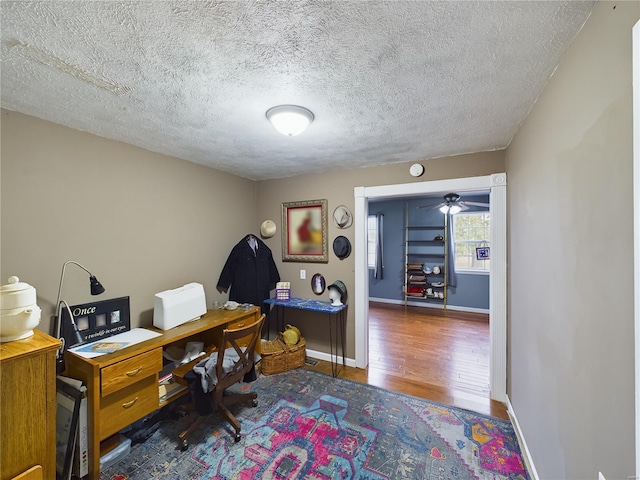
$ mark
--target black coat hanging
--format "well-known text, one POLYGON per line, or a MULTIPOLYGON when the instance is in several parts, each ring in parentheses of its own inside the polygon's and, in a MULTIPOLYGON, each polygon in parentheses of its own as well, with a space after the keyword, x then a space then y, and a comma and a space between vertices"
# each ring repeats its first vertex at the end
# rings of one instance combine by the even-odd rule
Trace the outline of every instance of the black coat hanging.
POLYGON ((263 313, 269 310, 263 301, 270 298, 270 291, 275 288, 275 283, 281 280, 271 252, 265 243, 254 235, 247 235, 234 246, 224 266, 217 284, 219 290, 227 291, 230 286, 229 300, 241 303, 250 303, 261 307, 263 313), (250 242, 257 246, 255 250, 251 247, 250 242))

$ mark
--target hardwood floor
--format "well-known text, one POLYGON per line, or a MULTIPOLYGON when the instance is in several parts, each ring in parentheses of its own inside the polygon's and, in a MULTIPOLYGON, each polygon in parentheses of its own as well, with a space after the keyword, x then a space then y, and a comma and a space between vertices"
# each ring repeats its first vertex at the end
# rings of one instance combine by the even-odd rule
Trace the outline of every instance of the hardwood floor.
MULTIPOLYGON (((489 328, 488 315, 412 307, 372 302, 369 306, 369 366, 364 370, 351 367, 342 368, 339 376, 379 387, 502 418, 508 419, 506 405, 489 399, 489 328)), ((331 373, 330 363, 321 361, 317 366, 308 368, 331 373)))

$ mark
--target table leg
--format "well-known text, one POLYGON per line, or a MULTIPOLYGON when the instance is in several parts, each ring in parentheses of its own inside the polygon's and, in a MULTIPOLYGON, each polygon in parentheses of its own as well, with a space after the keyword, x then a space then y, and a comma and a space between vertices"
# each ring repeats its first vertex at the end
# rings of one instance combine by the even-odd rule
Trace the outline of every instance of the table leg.
POLYGON ((341 341, 342 359, 343 367, 346 367, 345 352, 345 340, 346 318, 346 308, 339 313, 340 317, 340 327, 341 341))
POLYGON ((338 362, 338 351, 341 350, 342 358, 342 366, 346 367, 345 351, 344 316, 344 310, 335 314, 329 314, 330 347, 330 357, 333 377, 337 377, 339 373, 340 369, 338 362), (335 355, 334 352, 334 344, 333 337, 334 335, 332 325, 334 318, 336 323, 335 342, 335 355))
POLYGON ((282 332, 284 329, 285 311, 285 307, 281 306, 279 306, 277 320, 276 329, 277 327, 277 332, 282 332))
MULTIPOLYGON (((336 362, 334 362, 333 335, 333 330, 332 323, 334 315, 329 313, 329 322, 330 344, 330 357, 332 374, 333 378, 337 376, 336 366, 336 362)), ((337 331, 336 333, 336 358, 337 356, 337 331)))
POLYGON ((272 312, 273 312, 274 308, 270 306, 266 317, 266 330, 267 328, 266 336, 266 340, 270 340, 270 328, 272 312))

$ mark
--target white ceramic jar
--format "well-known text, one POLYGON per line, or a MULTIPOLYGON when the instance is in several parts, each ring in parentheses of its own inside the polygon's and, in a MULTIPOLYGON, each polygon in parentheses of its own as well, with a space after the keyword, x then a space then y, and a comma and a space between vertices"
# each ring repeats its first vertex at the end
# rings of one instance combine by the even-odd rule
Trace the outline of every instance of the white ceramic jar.
POLYGON ((41 310, 36 303, 36 289, 29 284, 19 281, 19 277, 13 276, 8 279, 8 284, 0 286, 0 342, 6 342, 28 338, 33 335, 33 330, 40 322, 41 314, 41 310))

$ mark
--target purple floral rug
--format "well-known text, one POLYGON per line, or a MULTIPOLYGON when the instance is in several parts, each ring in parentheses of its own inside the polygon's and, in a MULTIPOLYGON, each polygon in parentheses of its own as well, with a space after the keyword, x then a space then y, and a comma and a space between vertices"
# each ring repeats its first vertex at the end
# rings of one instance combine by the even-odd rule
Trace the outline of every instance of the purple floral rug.
POLYGON ((242 441, 234 445, 230 427, 216 414, 210 415, 189 439, 190 447, 186 452, 178 451, 177 435, 194 419, 195 412, 190 417, 164 422, 147 441, 133 446, 128 456, 101 473, 101 480, 147 480, 151 478, 181 480, 229 479, 246 480, 261 479, 306 480, 351 479, 443 479, 501 479, 520 480, 529 479, 512 425, 508 421, 442 405, 375 387, 303 369, 299 369, 272 376, 261 376, 252 384, 238 384, 237 388, 258 392, 259 407, 238 407, 236 412, 242 424, 242 441))

